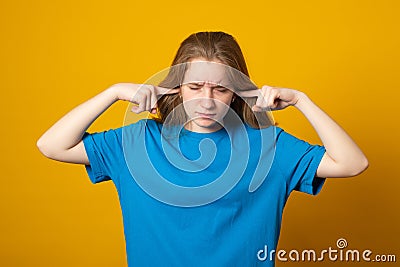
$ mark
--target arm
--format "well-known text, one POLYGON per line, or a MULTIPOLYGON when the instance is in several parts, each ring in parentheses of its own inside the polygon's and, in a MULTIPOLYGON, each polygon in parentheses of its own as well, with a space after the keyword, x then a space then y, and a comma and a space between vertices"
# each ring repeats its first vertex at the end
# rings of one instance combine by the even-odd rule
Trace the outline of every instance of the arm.
POLYGON ((124 83, 120 83, 110 87, 94 97, 76 107, 64 116, 42 135, 37 142, 38 148, 46 157, 63 162, 76 163, 89 165, 89 161, 86 153, 82 139, 85 132, 94 121, 106 110, 114 103, 119 100, 130 101, 138 105, 131 110, 136 113, 147 111, 155 112, 155 104, 157 100, 157 96, 166 93, 174 93, 177 91, 149 85, 144 86, 139 84, 124 83))
POLYGON ((293 89, 264 86, 259 90, 253 90, 238 92, 239 95, 245 97, 257 97, 256 104, 251 108, 256 112, 262 112, 270 109, 275 110, 283 109, 289 106, 294 106, 301 111, 315 129, 326 150, 317 170, 316 176, 321 177, 348 177, 357 175, 364 171, 368 166, 368 161, 366 157, 360 149, 346 132, 332 119, 314 103, 310 99, 307 95, 302 92, 293 89))
POLYGON ((114 87, 111 87, 92 98, 76 107, 64 116, 58 121, 41 136, 37 142, 37 145, 40 151, 48 158, 64 162, 79 163, 89 165, 89 161, 84 148, 82 137, 87 129, 97 118, 117 100, 117 95, 114 87))
POLYGON ((346 177, 358 175, 368 167, 368 160, 359 147, 343 129, 311 100, 307 95, 301 92, 297 92, 298 95, 296 103, 294 106, 303 113, 316 131, 324 146, 326 151, 317 170, 316 176, 321 177, 346 177))

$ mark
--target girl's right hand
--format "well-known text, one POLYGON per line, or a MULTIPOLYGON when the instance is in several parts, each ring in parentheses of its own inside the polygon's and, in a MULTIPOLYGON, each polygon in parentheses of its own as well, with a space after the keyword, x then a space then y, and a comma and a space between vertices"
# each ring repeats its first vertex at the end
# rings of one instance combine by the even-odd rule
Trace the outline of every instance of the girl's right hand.
POLYGON ((162 95, 169 94, 175 94, 179 92, 181 88, 170 89, 162 87, 146 84, 120 83, 113 85, 110 87, 116 91, 117 99, 120 100, 132 102, 134 105, 131 110, 131 111, 136 113, 140 113, 144 111, 148 111, 155 114, 157 106, 156 105, 158 100, 162 95))

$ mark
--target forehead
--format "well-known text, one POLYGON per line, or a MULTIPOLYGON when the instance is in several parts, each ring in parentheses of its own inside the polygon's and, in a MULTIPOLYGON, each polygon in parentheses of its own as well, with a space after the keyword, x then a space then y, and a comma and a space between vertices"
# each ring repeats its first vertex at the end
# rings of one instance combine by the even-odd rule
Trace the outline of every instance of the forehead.
POLYGON ((195 60, 188 62, 187 69, 184 76, 183 83, 196 82, 206 82, 224 85, 228 85, 227 69, 229 66, 223 64, 218 62, 201 60, 195 60))

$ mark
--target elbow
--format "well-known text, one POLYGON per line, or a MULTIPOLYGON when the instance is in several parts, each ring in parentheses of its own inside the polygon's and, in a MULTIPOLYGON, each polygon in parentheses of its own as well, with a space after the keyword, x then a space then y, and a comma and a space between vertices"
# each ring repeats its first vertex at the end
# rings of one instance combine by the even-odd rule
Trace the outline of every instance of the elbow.
POLYGON ((351 177, 359 175, 365 171, 369 166, 369 164, 368 159, 364 156, 358 163, 353 165, 351 171, 349 175, 351 177))
POLYGON ((47 156, 46 153, 47 155, 46 151, 43 141, 40 139, 38 139, 36 143, 36 145, 39 151, 45 156, 47 156))
POLYGON ((44 156, 48 158, 52 158, 52 153, 51 151, 46 144, 45 141, 44 142, 41 138, 37 140, 36 145, 38 149, 44 156))

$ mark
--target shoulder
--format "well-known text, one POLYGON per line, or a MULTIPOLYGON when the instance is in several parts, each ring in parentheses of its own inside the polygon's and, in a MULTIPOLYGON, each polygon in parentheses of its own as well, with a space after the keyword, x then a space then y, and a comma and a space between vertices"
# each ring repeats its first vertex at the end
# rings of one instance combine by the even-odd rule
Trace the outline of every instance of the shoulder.
POLYGON ((253 128, 247 125, 246 124, 246 129, 250 140, 257 140, 261 138, 263 142, 274 143, 275 148, 278 153, 285 153, 288 151, 302 150, 306 147, 310 145, 310 144, 303 140, 289 133, 282 128, 277 126, 270 126, 266 128, 258 129, 253 128))
POLYGON ((127 136, 133 136, 137 137, 161 132, 162 124, 158 122, 153 119, 142 119, 138 121, 124 126, 119 129, 117 129, 122 135, 127 136))
POLYGON ((123 137, 121 136, 129 133, 130 134, 134 134, 134 133, 138 134, 142 132, 146 128, 151 129, 149 130, 155 129, 153 130, 160 128, 159 123, 151 119, 141 119, 141 120, 128 124, 118 127, 112 128, 102 131, 89 132, 85 132, 83 137, 86 138, 89 136, 98 136, 111 137, 111 136, 115 137, 119 139, 123 137))
POLYGON ((151 129, 160 128, 162 124, 158 122, 153 119, 141 119, 137 121, 136 122, 125 125, 121 127, 120 128, 120 129, 125 130, 131 130, 148 128, 151 129))
POLYGON ((292 149, 292 150, 298 147, 306 146, 310 145, 309 143, 301 139, 290 133, 279 127, 274 127, 276 128, 275 133, 276 141, 276 145, 277 147, 286 148, 292 149))
POLYGON ((285 131, 281 128, 276 126, 271 126, 264 128, 259 129, 255 128, 252 127, 247 124, 245 124, 245 127, 250 139, 256 136, 261 136, 264 138, 268 136, 270 138, 267 140, 271 141, 272 140, 276 142, 280 137, 281 139, 282 133, 285 131))

